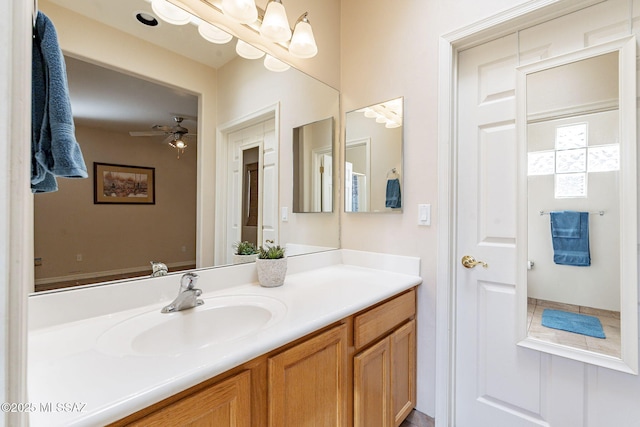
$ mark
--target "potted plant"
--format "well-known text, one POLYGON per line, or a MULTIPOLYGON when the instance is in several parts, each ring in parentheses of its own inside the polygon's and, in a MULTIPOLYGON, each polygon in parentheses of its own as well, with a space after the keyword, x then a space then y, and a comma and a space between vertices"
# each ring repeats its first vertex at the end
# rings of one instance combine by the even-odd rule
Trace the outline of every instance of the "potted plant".
MULTIPOLYGON (((264 287, 272 287, 283 286, 287 268, 287 260, 285 256, 285 248, 278 245, 274 246, 261 246, 258 251, 258 257, 256 262, 259 284, 264 287)), ((273 244, 273 241, 267 241, 272 244, 273 244)))
POLYGON ((258 255, 258 248, 254 243, 247 241, 242 242, 237 242, 234 246, 233 263, 238 264, 254 262, 258 255))

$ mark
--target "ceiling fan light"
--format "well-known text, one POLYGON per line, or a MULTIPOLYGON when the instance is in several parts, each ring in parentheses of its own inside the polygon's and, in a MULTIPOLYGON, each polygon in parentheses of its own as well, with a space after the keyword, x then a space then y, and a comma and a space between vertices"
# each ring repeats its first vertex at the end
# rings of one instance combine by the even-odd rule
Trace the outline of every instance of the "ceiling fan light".
POLYGON ((184 25, 190 22, 191 18, 191 14, 165 0, 152 0, 151 5, 153 12, 164 21, 174 25, 184 25))
POLYGON ((271 0, 267 6, 260 30, 261 35, 267 39, 276 42, 284 42, 290 40, 292 35, 285 9, 280 0, 271 0))
POLYGON ((219 44, 225 44, 229 42, 233 37, 233 36, 219 28, 203 20, 198 26, 198 31, 201 36, 206 40, 212 43, 219 44))
POLYGON ((298 21, 295 27, 289 48, 289 52, 294 56, 300 58, 311 58, 317 54, 318 50, 313 33, 312 28, 307 18, 306 12, 298 21))
POLYGON ((264 65, 268 70, 276 72, 280 72, 287 71, 290 67, 289 65, 272 56, 267 54, 264 60, 264 65))
POLYGON ((238 55, 246 59, 256 59, 260 58, 266 54, 263 51, 242 40, 238 39, 236 46, 236 51, 238 55))
POLYGON ((258 14, 255 2, 254 0, 222 0, 221 7, 224 14, 230 18, 240 23, 247 24, 253 24, 258 18, 258 14))

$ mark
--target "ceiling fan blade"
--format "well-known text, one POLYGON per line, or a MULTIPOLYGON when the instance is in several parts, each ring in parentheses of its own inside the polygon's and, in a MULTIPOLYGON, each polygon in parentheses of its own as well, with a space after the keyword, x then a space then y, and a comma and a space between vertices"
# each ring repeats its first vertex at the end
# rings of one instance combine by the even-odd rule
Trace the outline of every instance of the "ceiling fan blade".
POLYGON ((162 131, 130 131, 129 133, 130 135, 135 137, 140 136, 159 136, 166 135, 166 132, 162 131))
POLYGON ((164 125, 155 125, 151 127, 153 128, 152 129, 159 131, 166 132, 171 132, 173 131, 173 127, 164 125))
POLYGON ((189 115, 177 113, 169 113, 173 116, 176 117, 180 117, 184 119, 184 120, 197 121, 197 118, 198 117, 189 115))

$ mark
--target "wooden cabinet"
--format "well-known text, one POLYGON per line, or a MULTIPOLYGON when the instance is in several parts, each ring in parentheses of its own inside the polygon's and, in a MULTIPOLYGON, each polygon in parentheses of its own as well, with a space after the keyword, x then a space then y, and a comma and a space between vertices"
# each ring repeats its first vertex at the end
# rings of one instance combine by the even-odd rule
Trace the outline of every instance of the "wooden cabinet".
POLYGON ((347 392, 348 383, 347 374, 347 326, 342 324, 303 342, 268 359, 269 396, 268 413, 270 427, 326 426, 336 427, 346 426, 347 392))
POLYGON ((353 392, 354 400, 353 415, 355 427, 398 427, 415 405, 416 348, 415 323, 415 294, 413 290, 355 317, 354 325, 354 340, 356 349, 365 348, 354 356, 353 361, 354 388, 353 392))
POLYGON ((120 420, 110 426, 163 426, 167 425, 231 427, 297 427, 302 426, 325 427, 398 427, 415 405, 415 387, 416 361, 415 290, 413 289, 345 319, 340 322, 281 347, 222 374, 120 420))
POLYGON ((211 426, 220 427, 251 427, 251 380, 249 371, 245 371, 228 379, 199 391, 133 422, 126 424, 130 426, 151 427, 178 426, 201 427, 211 426))

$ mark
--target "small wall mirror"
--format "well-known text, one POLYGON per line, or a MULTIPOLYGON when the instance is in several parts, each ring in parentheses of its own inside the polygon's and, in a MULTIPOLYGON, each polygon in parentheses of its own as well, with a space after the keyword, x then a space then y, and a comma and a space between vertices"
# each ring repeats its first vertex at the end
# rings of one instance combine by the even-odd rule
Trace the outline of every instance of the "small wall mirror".
POLYGON ((345 157, 345 212, 402 212, 402 204, 403 97, 395 99, 349 112, 346 115, 345 128, 346 132, 345 157))
POLYGON ((637 306, 636 124, 635 39, 628 38, 521 67, 518 71, 520 152, 520 191, 519 246, 519 283, 521 338, 520 345, 606 367, 637 374, 638 333, 637 306))
POLYGON ((316 122, 293 128, 293 213, 333 212, 333 158, 334 124, 333 118, 328 118, 316 122))

